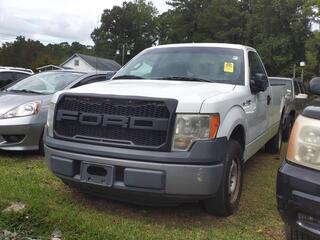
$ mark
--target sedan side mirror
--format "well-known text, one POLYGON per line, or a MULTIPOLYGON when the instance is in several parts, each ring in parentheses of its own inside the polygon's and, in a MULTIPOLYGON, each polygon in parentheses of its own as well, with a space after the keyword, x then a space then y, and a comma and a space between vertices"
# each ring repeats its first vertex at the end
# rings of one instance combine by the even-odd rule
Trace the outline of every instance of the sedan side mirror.
POLYGON ((268 79, 266 75, 261 73, 258 73, 253 76, 253 79, 250 80, 250 85, 252 93, 256 94, 256 93, 265 91, 268 87, 268 79))
POLYGON ((317 78, 313 78, 309 83, 309 89, 310 93, 317 95, 320 95, 320 77, 315 77, 317 78))

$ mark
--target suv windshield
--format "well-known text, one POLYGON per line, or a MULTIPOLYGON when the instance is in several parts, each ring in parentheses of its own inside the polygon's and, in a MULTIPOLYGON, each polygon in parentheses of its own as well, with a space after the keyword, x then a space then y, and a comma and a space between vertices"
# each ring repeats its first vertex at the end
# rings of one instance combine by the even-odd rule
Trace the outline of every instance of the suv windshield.
POLYGON ((58 91, 62 90, 78 78, 83 75, 83 73, 67 72, 43 72, 45 73, 40 73, 26 78, 12 85, 5 90, 7 91, 20 92, 24 92, 44 94, 52 94, 58 91))
POLYGON ((115 75, 113 79, 163 79, 174 80, 197 81, 202 81, 217 82, 235 84, 244 84, 242 67, 243 63, 243 51, 241 50, 215 47, 168 47, 166 48, 155 48, 144 51, 132 60, 122 69, 115 75))

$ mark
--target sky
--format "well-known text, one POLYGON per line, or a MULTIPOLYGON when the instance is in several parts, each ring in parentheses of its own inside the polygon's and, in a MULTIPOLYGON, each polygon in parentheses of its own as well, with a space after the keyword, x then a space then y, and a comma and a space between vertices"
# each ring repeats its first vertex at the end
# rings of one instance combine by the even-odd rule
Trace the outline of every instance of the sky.
MULTIPOLYGON (((100 17, 104 9, 109 9, 116 5, 121 6, 124 0, 0 0, 0 45, 5 42, 12 41, 20 34, 28 38, 41 41, 45 44, 51 43, 70 42, 77 41, 86 45, 93 45, 90 35, 94 28, 98 25, 100 17)), ((166 4, 164 0, 151 0, 161 14, 169 8, 166 4)))

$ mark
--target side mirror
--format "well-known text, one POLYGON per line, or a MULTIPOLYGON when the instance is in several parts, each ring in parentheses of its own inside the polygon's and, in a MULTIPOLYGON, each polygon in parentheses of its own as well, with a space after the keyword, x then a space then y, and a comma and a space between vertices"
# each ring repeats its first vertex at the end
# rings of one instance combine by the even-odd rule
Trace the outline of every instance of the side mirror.
POLYGON ((257 93, 263 91, 265 91, 268 87, 268 80, 266 75, 261 73, 258 73, 253 76, 253 79, 250 80, 250 86, 252 93, 256 94, 257 93))
POLYGON ((313 78, 309 83, 309 90, 311 94, 320 95, 320 77, 315 77, 317 78, 313 78))
POLYGON ((308 95, 307 94, 299 93, 300 94, 296 95, 296 99, 308 99, 308 95))

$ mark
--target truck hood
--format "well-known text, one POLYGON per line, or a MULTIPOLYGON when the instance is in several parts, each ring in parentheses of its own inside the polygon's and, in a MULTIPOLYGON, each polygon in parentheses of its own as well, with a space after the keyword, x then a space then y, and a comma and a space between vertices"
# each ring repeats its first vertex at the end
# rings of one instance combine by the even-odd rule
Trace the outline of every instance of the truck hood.
MULTIPOLYGON (((210 97, 212 97, 227 93, 234 89, 235 85, 229 84, 212 83, 189 81, 178 81, 156 80, 111 80, 87 85, 66 91, 65 91, 59 93, 68 92, 90 94, 112 95, 129 96, 135 96, 159 98, 169 98, 178 100, 177 112, 195 113, 200 111, 203 101, 210 97)), ((53 100, 55 102, 58 96, 56 95, 53 100)))
POLYGON ((34 101, 41 101, 41 109, 47 105, 49 105, 52 95, 43 95, 18 93, 12 93, 0 92, 0 115, 4 114, 10 110, 15 108, 23 104, 34 101))

